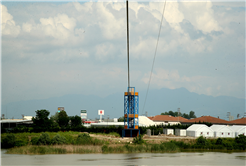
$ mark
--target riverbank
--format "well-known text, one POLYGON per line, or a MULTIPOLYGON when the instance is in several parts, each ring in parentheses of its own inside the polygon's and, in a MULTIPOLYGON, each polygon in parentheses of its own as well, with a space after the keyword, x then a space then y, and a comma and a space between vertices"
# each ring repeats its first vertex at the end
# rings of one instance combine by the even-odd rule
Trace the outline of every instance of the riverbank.
POLYGON ((245 151, 244 145, 245 147, 246 136, 241 136, 237 138, 213 138, 207 139, 203 137, 196 138, 190 137, 181 137, 170 135, 147 136, 147 135, 135 138, 121 138, 117 133, 103 134, 75 132, 49 132, 45 133, 25 133, 7 134, 1 135, 2 142, 1 140, 2 147, 6 147, 8 143, 10 147, 7 151, 8 154, 74 154, 97 153, 156 153, 188 151, 200 150, 211 151, 245 151))
POLYGON ((123 144, 113 145, 101 145, 103 146, 95 145, 97 146, 86 145, 44 145, 39 146, 35 145, 31 145, 19 147, 15 147, 7 150, 6 154, 26 154, 30 155, 39 154, 79 154, 100 153, 143 153, 162 152, 160 153, 167 152, 180 152, 180 150, 176 145, 172 143, 166 142, 167 143, 157 144, 153 144, 133 145, 128 144, 122 145, 123 144))

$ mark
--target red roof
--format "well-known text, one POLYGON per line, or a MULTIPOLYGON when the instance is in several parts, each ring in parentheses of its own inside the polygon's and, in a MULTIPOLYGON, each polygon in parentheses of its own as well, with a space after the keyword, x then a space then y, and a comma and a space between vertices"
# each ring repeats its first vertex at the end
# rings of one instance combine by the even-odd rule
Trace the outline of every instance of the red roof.
POLYGON ((181 121, 181 122, 184 121, 188 120, 182 117, 174 117, 170 115, 157 115, 153 117, 147 117, 151 120, 156 121, 172 121, 174 122, 181 121))
POLYGON ((244 124, 245 126, 246 122, 246 117, 242 117, 244 118, 233 120, 234 121, 229 121, 229 123, 234 124, 239 124, 237 125, 244 124))
POLYGON ((231 122, 221 119, 210 116, 202 116, 202 117, 191 119, 184 122, 185 123, 195 123, 195 122, 197 123, 202 122, 206 122, 214 124, 227 124, 231 122))

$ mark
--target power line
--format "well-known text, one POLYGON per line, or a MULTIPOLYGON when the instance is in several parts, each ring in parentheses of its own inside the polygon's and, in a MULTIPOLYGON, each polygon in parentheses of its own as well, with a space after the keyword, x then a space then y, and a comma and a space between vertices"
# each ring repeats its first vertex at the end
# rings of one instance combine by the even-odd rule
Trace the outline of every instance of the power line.
POLYGON ((161 30, 162 24, 163 19, 165 10, 166 2, 166 0, 164 4, 163 12, 160 25, 159 31, 158 35, 157 42, 155 50, 154 57, 152 65, 152 67, 149 80, 148 84, 147 91, 145 99, 143 109, 143 113, 144 111, 144 110, 147 98, 148 93, 151 80, 153 70, 155 61, 156 54, 159 40, 161 30))

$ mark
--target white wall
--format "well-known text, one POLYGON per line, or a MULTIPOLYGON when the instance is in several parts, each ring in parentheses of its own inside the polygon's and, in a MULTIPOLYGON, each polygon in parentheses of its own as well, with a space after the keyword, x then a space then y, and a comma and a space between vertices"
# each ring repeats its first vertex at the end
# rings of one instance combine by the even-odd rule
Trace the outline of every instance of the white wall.
POLYGON ((207 126, 202 124, 194 124, 188 128, 186 132, 187 136, 196 137, 204 136, 205 137, 214 137, 214 131, 207 126))
POLYGON ((178 136, 186 136, 186 130, 184 129, 175 129, 175 135, 178 136))
POLYGON ((173 129, 163 129, 163 134, 170 135, 168 134, 172 134, 173 136, 174 132, 173 129))

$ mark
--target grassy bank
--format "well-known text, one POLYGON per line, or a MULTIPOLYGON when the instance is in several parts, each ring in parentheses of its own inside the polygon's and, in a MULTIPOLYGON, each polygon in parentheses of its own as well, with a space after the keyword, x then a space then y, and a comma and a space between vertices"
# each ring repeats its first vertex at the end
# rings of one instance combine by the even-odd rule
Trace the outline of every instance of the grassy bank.
POLYGON ((7 153, 14 154, 49 154, 84 153, 130 153, 161 152, 159 153, 168 152, 174 152, 194 150, 206 150, 212 151, 219 150, 226 151, 241 150, 245 151, 246 145, 246 136, 242 135, 238 137, 234 138, 227 138, 207 139, 203 137, 200 137, 196 139, 191 139, 185 138, 178 141, 174 139, 172 140, 163 140, 159 139, 159 142, 155 142, 145 139, 141 136, 141 137, 125 139, 120 138, 117 133, 105 134, 96 134, 96 133, 89 135, 88 133, 74 132, 48 132, 44 133, 27 133, 5 134, 1 134, 1 142, 2 148, 8 148, 7 153))
POLYGON ((35 154, 77 154, 98 153, 136 153, 157 152, 162 152, 160 153, 167 152, 179 152, 180 150, 175 144, 168 142, 170 143, 165 142, 167 143, 146 145, 147 144, 139 145, 131 145, 127 144, 123 145, 116 145, 118 146, 110 145, 95 146, 85 145, 84 146, 78 145, 55 145, 41 146, 31 145, 19 147, 15 147, 10 149, 5 153, 12 154, 30 154, 28 155, 35 154))

